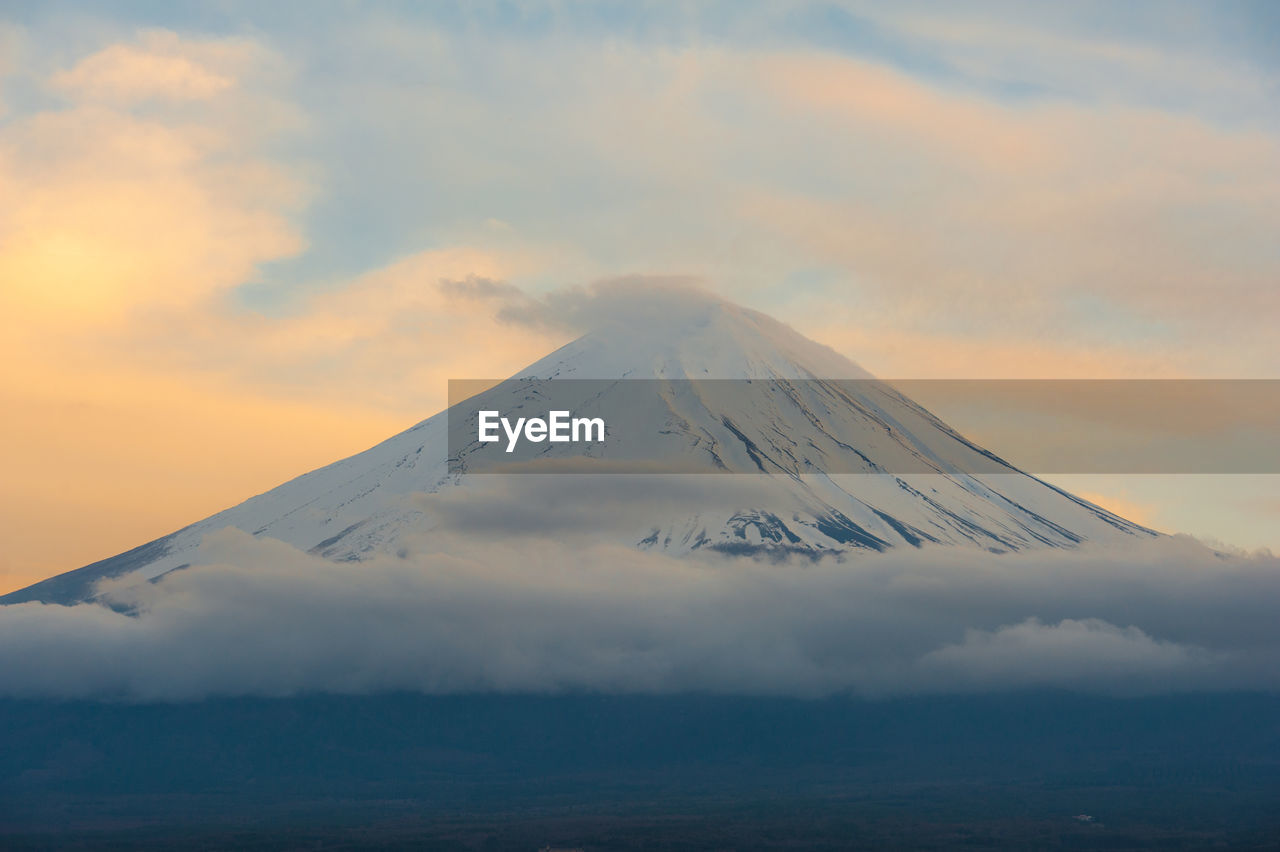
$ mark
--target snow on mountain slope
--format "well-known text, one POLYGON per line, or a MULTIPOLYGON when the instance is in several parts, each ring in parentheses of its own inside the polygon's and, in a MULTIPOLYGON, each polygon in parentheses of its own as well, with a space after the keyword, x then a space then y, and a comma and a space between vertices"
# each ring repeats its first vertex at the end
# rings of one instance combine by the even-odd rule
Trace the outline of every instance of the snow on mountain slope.
MULTIPOLYGON (((605 456, 711 458, 720 469, 751 475, 751 497, 744 497, 740 477, 702 476, 708 497, 695 506, 674 507, 659 500, 619 517, 623 538, 637 546, 681 553, 710 547, 732 553, 770 550, 787 552, 876 551, 905 546, 960 545, 1000 552, 1062 546, 1153 533, 1014 469, 964 439, 924 409, 882 384, 857 382, 855 394, 834 380, 867 380, 872 377, 855 364, 764 315, 701 293, 630 291, 588 334, 552 353, 489 392, 504 411, 516 407, 528 379, 659 380, 642 383, 615 382, 575 405, 575 410, 609 410, 615 414, 605 456), (800 379, 792 396, 742 411, 742 398, 700 379, 800 379), (653 424, 656 415, 670 425, 658 435, 628 432, 627 423, 653 424), (645 407, 644 417, 617 417, 617 411, 645 407)), ((154 542, 0 598, 6 604, 32 600, 70 604, 91 597, 96 581, 133 572, 148 580, 191 564, 204 534, 230 526, 283 541, 333 560, 360 560, 376 553, 396 553, 408 536, 422 541, 441 520, 430 504, 470 487, 466 451, 448 466, 449 417, 442 412, 362 453, 321 468, 154 542)), ((573 484, 562 484, 571 501, 573 484)))

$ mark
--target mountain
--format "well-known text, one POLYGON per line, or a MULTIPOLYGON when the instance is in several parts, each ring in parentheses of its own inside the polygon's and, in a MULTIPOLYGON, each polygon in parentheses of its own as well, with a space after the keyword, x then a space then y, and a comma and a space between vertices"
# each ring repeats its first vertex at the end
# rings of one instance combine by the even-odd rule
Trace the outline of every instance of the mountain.
MULTIPOLYGON (((484 447, 473 440, 477 401, 506 412, 521 409, 551 383, 561 395, 556 402, 579 412, 612 413, 611 432, 592 454, 596 462, 677 460, 744 476, 696 476, 704 497, 693 505, 657 500, 616 512, 622 538, 635 546, 681 553, 705 549, 736 553, 878 552, 892 548, 955 545, 1004 552, 1155 534, 1023 472, 962 437, 935 416, 840 355, 762 314, 696 291, 630 287, 612 293, 588 333, 464 404, 455 405, 360 454, 321 468, 153 542, 1 597, 0 605, 32 601, 68 604, 92 598, 96 581, 135 572, 141 582, 191 565, 204 535, 230 526, 336 560, 363 560, 376 553, 395 554, 408 535, 421 539, 445 522, 430 506, 487 477, 470 477, 484 447), (743 393, 779 380, 788 388, 785 394, 743 393)), ((598 502, 614 484, 623 489, 625 473, 604 474, 580 499, 598 502)), ((535 445, 539 462, 579 451, 562 445, 535 445)), ((566 504, 585 479, 560 480, 566 504)))

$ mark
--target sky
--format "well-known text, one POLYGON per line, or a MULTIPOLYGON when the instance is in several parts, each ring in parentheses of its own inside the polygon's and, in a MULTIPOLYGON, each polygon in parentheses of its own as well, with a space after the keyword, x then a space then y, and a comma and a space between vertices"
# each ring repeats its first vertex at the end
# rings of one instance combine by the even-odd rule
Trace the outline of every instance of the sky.
MULTIPOLYGON (((490 280, 537 297, 620 275, 686 275, 730 299, 773 315, 885 378, 1280 378, 1280 12, 1273 3, 886 4, 744 3, 261 4, 0 2, 0 536, 0 592, 148 541, 397 432, 443 408, 448 379, 507 375, 570 339, 570 332, 509 324, 451 283, 490 280)), ((1280 547, 1280 486, 1274 477, 1076 477, 1065 484, 1137 521, 1247 547, 1280 547)))

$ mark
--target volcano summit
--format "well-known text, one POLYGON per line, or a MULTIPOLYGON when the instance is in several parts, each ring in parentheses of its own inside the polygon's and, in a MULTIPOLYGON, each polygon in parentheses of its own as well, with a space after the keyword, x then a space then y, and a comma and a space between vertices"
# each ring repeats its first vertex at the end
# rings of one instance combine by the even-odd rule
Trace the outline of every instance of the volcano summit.
MULTIPOLYGON (((557 387, 556 408, 609 422, 609 433, 590 457, 601 464, 675 460, 738 476, 697 476, 698 499, 630 501, 610 517, 610 529, 633 546, 679 554, 708 548, 733 553, 842 553, 939 546, 979 548, 996 553, 1150 536, 1156 534, 1017 469, 964 438, 929 412, 840 355, 762 314, 703 293, 631 286, 611 292, 591 331, 464 403, 459 403, 362 453, 314 471, 148 544, 1 597, 0 604, 34 601, 68 604, 93 599, 98 581, 130 575, 140 583, 197 564, 203 536, 230 526, 334 560, 353 561, 401 551, 406 540, 425 541, 450 522, 446 508, 474 488, 480 449, 502 450, 503 442, 481 445, 475 414, 482 409, 528 416, 545 386, 557 387), (788 392, 764 398, 731 390, 745 383, 782 382, 788 392)), ((558 511, 572 513, 589 500, 598 515, 614 482, 622 492, 624 474, 603 472, 587 490, 582 477, 545 474, 556 483, 558 511)), ((573 443, 525 443, 542 463, 582 449, 573 443)), ((507 509, 495 504, 490 514, 499 525, 507 509)))

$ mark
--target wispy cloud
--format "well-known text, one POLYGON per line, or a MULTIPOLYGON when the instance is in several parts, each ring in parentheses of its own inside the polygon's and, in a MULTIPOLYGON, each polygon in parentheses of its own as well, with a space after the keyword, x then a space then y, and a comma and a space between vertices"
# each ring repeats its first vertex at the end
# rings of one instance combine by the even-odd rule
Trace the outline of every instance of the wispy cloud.
POLYGON ((1247 7, 1236 7, 1231 15, 1192 4, 1130 5, 1127 10, 1101 3, 1060 6, 917 4, 891 6, 859 5, 857 14, 907 42, 922 46, 939 62, 949 66, 963 82, 1004 89, 1005 95, 1022 98, 1044 96, 1086 103, 1146 106, 1209 115, 1247 124, 1268 123, 1280 83, 1275 71, 1241 50, 1237 30, 1250 28, 1247 7))
POLYGON ((207 101, 232 89, 260 50, 254 42, 247 40, 188 41, 169 31, 154 30, 140 34, 137 44, 114 44, 81 60, 73 67, 52 75, 50 85, 55 89, 83 99, 131 104, 152 100, 175 101, 207 101))

